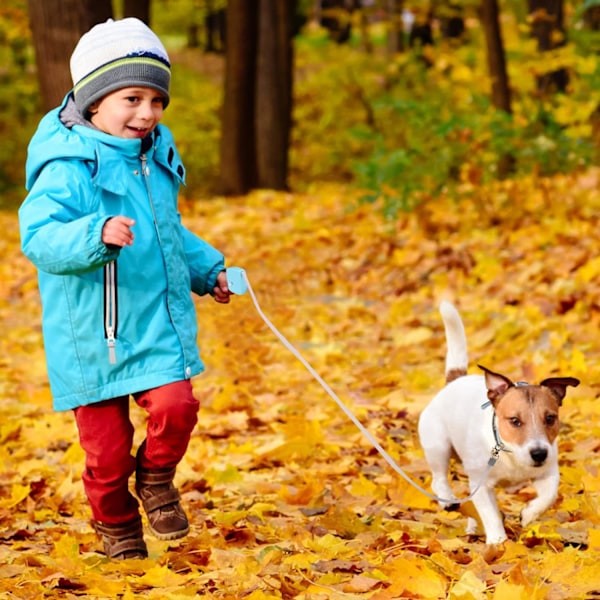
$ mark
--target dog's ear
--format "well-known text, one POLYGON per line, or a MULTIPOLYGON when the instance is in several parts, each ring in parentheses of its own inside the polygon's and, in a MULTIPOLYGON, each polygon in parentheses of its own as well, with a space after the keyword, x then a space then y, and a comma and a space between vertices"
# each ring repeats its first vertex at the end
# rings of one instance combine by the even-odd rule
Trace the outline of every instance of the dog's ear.
POLYGON ((484 371, 487 390, 487 396, 493 406, 501 398, 508 389, 514 385, 512 381, 503 375, 494 372, 481 365, 477 366, 484 371))
POLYGON ((549 388, 559 400, 559 406, 562 405, 562 401, 566 394, 566 390, 567 386, 577 387, 580 382, 578 379, 570 377, 559 377, 555 378, 548 378, 542 381, 539 385, 549 388))

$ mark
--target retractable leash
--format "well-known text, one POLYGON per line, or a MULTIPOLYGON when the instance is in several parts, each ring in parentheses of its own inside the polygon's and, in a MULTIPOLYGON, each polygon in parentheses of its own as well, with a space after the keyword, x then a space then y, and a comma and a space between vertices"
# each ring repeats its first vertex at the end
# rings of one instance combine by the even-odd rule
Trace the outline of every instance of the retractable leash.
POLYGON ((226 269, 228 284, 230 291, 237 295, 243 295, 248 291, 259 315, 275 335, 282 343, 304 366, 361 432, 385 460, 391 468, 415 488, 432 500, 445 504, 462 504, 472 499, 486 479, 489 472, 498 460, 499 454, 504 448, 499 440, 493 451, 481 480, 470 494, 462 500, 456 499, 445 499, 436 496, 416 483, 393 459, 341 400, 324 380, 272 323, 264 313, 260 306, 244 269, 237 267, 230 267, 226 269))

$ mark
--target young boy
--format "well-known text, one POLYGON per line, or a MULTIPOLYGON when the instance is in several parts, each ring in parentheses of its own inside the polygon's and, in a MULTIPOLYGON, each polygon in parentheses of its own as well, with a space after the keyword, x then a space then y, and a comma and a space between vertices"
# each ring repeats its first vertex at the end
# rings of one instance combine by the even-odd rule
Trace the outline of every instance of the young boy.
POLYGON ((168 55, 158 37, 140 20, 131 18, 99 24, 82 36, 70 59, 74 87, 60 107, 45 115, 30 143, 26 168, 26 186, 29 193, 19 211, 23 253, 37 266, 43 310, 43 334, 55 410, 73 410, 86 460, 82 480, 91 507, 95 529, 101 535, 106 555, 115 558, 142 558, 147 556, 137 499, 128 490, 128 478, 136 472, 135 491, 147 514, 148 528, 160 539, 175 539, 186 535, 190 528, 173 481, 176 468, 187 448, 199 405, 193 395, 190 378, 204 370, 196 344, 196 316, 191 294, 211 294, 218 303, 230 302, 222 254, 181 225, 176 201, 185 172, 169 129, 159 123, 169 102, 170 65, 168 55), (148 412, 146 436, 135 457, 131 455, 134 429, 129 417, 130 396, 148 412))

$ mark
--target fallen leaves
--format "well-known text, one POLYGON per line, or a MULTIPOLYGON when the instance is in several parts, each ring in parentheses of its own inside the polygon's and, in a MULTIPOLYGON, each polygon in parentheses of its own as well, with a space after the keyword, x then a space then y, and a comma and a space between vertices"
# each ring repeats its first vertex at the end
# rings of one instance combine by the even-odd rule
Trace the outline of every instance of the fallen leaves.
MULTIPOLYGON (((219 306, 205 299, 197 301, 201 346, 208 372, 193 383, 201 405, 198 425, 176 478, 193 525, 189 537, 176 542, 160 542, 148 536, 149 560, 107 561, 92 529, 80 479, 83 459, 70 413, 53 413, 46 379, 40 325, 40 309, 33 269, 19 251, 15 214, 0 213, 3 288, 0 292, 0 492, 0 589, 15 598, 154 598, 347 599, 437 598, 513 600, 590 598, 600 593, 597 562, 600 557, 600 426, 595 373, 599 366, 600 284, 598 263, 600 198, 596 171, 589 171, 582 183, 574 177, 506 182, 463 200, 440 198, 393 222, 385 221, 372 205, 347 211, 352 199, 345 189, 330 187, 298 195, 258 192, 247 197, 190 204, 184 210, 185 223, 224 251, 230 263, 244 267, 264 311, 409 476, 427 489, 430 477, 415 434, 418 412, 443 382, 444 334, 437 307, 442 298, 454 299, 463 313, 472 360, 531 381, 558 374, 579 377, 583 385, 569 393, 561 411, 561 485, 555 506, 524 531, 517 518, 532 489, 498 491, 510 540, 498 547, 465 537, 465 514, 443 511, 393 471, 312 377, 262 323, 248 295, 234 299, 233 306, 219 306)), ((144 412, 132 406, 138 444, 143 434, 144 412)), ((458 496, 467 496, 466 481, 457 468, 454 486, 458 496)))

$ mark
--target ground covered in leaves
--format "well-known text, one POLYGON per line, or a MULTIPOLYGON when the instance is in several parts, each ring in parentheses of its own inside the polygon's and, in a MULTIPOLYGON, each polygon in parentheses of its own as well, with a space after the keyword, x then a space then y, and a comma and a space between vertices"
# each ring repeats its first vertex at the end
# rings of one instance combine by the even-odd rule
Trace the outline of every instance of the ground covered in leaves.
MULTIPOLYGON (((580 176, 506 183, 462 198, 431 200, 412 213, 386 221, 373 205, 354 208, 352 195, 341 187, 319 188, 302 195, 260 192, 244 198, 183 204, 185 224, 225 252, 230 264, 244 267, 263 311, 410 477, 427 487, 429 477, 416 434, 417 414, 443 382, 444 336, 437 306, 442 298, 452 299, 464 315, 473 373, 478 362, 520 380, 535 382, 552 375, 576 376, 583 385, 569 392, 562 408, 560 497, 552 509, 525 531, 517 517, 532 488, 498 492, 511 540, 497 548, 464 536, 465 515, 441 510, 396 474, 312 376, 263 323, 248 293, 225 307, 206 299, 197 300, 201 347, 208 371, 194 382, 202 406, 199 423, 177 478, 192 525, 190 536, 174 543, 148 539, 150 558, 120 562, 107 561, 91 528, 80 478, 83 462, 71 414, 53 413, 46 380, 35 272, 19 252, 16 215, 1 213, 0 359, 0 598, 295 599, 299 600, 423 598, 552 600, 600 597, 600 532, 599 528, 600 408, 598 401, 600 293, 600 197, 597 171, 580 176)), ((142 440, 144 415, 135 407, 138 443, 142 440)), ((458 494, 466 495, 465 480, 458 468, 455 483, 458 494)))

